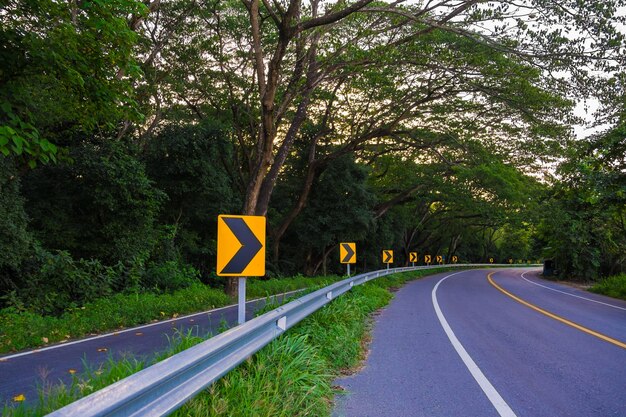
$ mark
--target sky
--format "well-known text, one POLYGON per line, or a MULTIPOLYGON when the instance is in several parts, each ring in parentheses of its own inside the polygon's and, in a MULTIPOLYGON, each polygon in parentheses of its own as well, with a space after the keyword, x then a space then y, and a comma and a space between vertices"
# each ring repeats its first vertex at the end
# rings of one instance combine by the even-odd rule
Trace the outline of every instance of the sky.
POLYGON ((590 127, 593 123, 595 119, 594 112, 598 110, 600 106, 600 104, 598 100, 594 98, 584 101, 578 102, 574 110, 575 115, 585 120, 587 125, 574 125, 574 131, 577 138, 582 139, 594 134, 610 128, 610 125, 605 125, 590 127))

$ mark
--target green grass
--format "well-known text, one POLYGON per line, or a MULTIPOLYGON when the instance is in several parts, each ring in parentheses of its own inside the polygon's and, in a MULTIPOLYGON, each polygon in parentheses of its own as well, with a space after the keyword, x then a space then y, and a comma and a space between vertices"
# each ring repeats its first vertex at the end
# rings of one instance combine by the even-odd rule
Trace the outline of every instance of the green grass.
POLYGON ((0 353, 38 347, 43 345, 106 331, 110 331, 193 312, 227 305, 230 301, 228 297, 220 291, 198 284, 170 294, 141 293, 137 294, 118 294, 89 303, 80 308, 70 309, 60 316, 44 316, 28 312, 13 312, 5 310, 0 315, 0 353))
MULTIPOLYGON (((26 311, 20 313, 10 309, 0 310, 0 353, 7 353, 83 337, 88 335, 112 331, 187 314, 225 306, 234 302, 221 291, 201 284, 196 285, 168 294, 145 293, 131 294, 118 294, 89 303, 79 308, 69 309, 60 316, 45 316, 26 311)), ((293 278, 273 279, 265 281, 250 279, 247 288, 248 299, 261 297, 308 287, 331 283, 341 278, 336 276, 320 277, 306 277, 298 276, 293 278)))
POLYGON ((127 357, 120 360, 113 360, 110 356, 108 361, 97 368, 84 367, 88 370, 79 375, 74 375, 70 385, 48 383, 40 385, 38 398, 33 402, 30 398, 28 403, 22 403, 3 406, 2 417, 30 417, 43 416, 64 406, 80 398, 90 394, 141 370, 150 365, 184 350, 204 340, 203 338, 193 336, 189 333, 178 334, 171 340, 169 349, 161 353, 156 354, 152 360, 139 359, 132 357, 127 357))
MULTIPOLYGON (((436 273, 440 270, 410 272, 377 279, 351 290, 306 319, 288 332, 267 346, 192 400, 175 413, 176 417, 210 416, 329 416, 332 408, 333 395, 332 382, 340 373, 357 366, 363 360, 371 313, 386 305, 393 297, 387 288, 400 286, 409 280, 436 273)), ((105 366, 75 378, 70 386, 45 387, 35 405, 20 405, 16 407, 5 407, 2 415, 15 417, 44 415, 94 391, 142 369, 149 364, 162 359, 202 340, 188 335, 178 335, 169 351, 148 362, 129 358, 117 362, 111 361, 105 366)))
POLYGON ((612 297, 621 299, 626 300, 626 274, 618 275, 606 278, 600 281, 590 288, 589 287, 589 291, 600 294, 606 295, 612 297))

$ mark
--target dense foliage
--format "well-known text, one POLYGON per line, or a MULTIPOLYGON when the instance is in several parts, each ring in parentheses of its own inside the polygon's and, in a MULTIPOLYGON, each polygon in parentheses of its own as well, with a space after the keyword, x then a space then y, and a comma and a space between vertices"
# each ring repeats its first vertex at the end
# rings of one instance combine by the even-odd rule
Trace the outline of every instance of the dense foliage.
POLYGON ((557 266, 565 277, 590 280, 622 273, 626 270, 626 124, 622 122, 617 128, 577 144, 572 150, 572 155, 560 167, 561 178, 551 190, 544 207, 549 216, 545 216, 540 225, 541 240, 546 243, 545 255, 555 258, 557 266))
POLYGON ((203 283, 232 292, 234 281, 215 278, 216 215, 226 212, 268 216, 268 275, 339 273, 338 242, 357 242, 357 271, 381 267, 381 249, 395 249, 397 264, 407 264, 409 251, 471 262, 504 262, 554 257, 566 277, 591 279, 624 271, 624 156, 623 88, 624 38, 616 28, 625 20, 614 9, 620 1, 508 2, 385 3, 367 0, 352 2, 228 0, 108 1, 0 0, 0 306, 40 314, 55 314, 117 293, 170 292, 203 283), (603 101, 604 121, 618 127, 581 143, 572 139, 573 108, 577 99, 595 97, 603 101), (547 175, 559 163, 554 179, 547 175))

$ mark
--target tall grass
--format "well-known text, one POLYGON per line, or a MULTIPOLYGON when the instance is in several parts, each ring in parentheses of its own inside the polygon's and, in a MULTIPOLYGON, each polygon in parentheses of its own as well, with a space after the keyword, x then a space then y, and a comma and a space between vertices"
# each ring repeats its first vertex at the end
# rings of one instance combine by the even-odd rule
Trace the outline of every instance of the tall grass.
POLYGON ((142 293, 138 294, 118 294, 89 303, 80 308, 70 309, 60 316, 44 316, 28 312, 17 312, 4 310, 0 315, 0 352, 6 352, 37 347, 47 344, 85 336, 94 333, 114 330, 146 323, 155 320, 173 317, 183 314, 227 305, 231 300, 220 291, 198 284, 169 294, 142 293))
POLYGON ((626 300, 626 274, 618 275, 606 278, 600 281, 590 288, 589 287, 589 291, 600 294, 606 295, 612 297, 621 299, 626 300))
POLYGON ((152 364, 162 360, 186 349, 204 340, 203 338, 194 336, 191 331, 186 333, 178 333, 170 341, 170 347, 166 350, 156 354, 152 360, 137 358, 130 356, 122 359, 114 360, 110 357, 108 361, 96 368, 89 367, 87 363, 84 364, 85 371, 79 375, 74 375, 71 383, 67 385, 62 383, 56 384, 45 384, 39 387, 39 394, 37 400, 22 403, 3 406, 2 417, 34 417, 43 416, 64 406, 80 398, 88 395, 139 371, 152 364))

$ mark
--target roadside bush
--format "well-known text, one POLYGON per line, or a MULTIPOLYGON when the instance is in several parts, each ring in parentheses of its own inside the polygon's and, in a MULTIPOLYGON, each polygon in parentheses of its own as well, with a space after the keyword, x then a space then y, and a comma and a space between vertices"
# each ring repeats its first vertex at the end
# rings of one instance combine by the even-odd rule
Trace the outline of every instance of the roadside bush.
POLYGON ((26 310, 41 314, 59 314, 67 309, 81 305, 86 302, 110 295, 112 291, 112 285, 115 281, 118 274, 113 268, 102 265, 98 260, 74 260, 68 252, 64 251, 49 252, 40 248, 35 248, 35 253, 30 262, 37 265, 23 282, 21 287, 13 291, 7 298, 8 303, 18 310, 26 310))
MULTIPOLYGON (((24 199, 20 194, 21 182, 14 164, 12 160, 0 154, 0 296, 4 295, 19 288, 21 284, 20 265, 30 255, 32 243, 32 236, 27 229, 28 221, 24 208, 24 199)), ((0 308, 5 304, 0 297, 0 308)))
POLYGON ((209 118, 198 124, 176 125, 165 125, 147 143, 144 154, 147 175, 167 196, 162 205, 159 214, 159 223, 167 225, 173 233, 170 237, 175 238, 175 246, 185 261, 192 264, 206 277, 214 268, 212 261, 215 255, 217 214, 233 212, 240 209, 241 203, 236 184, 233 184, 230 162, 236 159, 233 155, 234 150, 228 139, 229 128, 209 118))
POLYGON ((141 255, 152 250, 157 235, 155 222, 160 206, 167 197, 147 177, 143 163, 136 158, 136 150, 126 143, 118 141, 89 139, 72 149, 69 156, 74 161, 41 167, 26 174, 22 180, 22 192, 28 203, 24 206, 31 220, 31 227, 43 247, 52 250, 66 250, 76 259, 97 259, 109 266, 141 255))
POLYGON ((612 297, 626 300, 626 274, 622 274, 614 276, 601 280, 588 290, 589 291, 605 295, 612 297))
POLYGON ((300 275, 290 277, 265 279, 252 279, 248 280, 246 291, 248 297, 257 298, 284 292, 288 292, 303 288, 308 288, 328 285, 344 278, 335 275, 311 277, 307 277, 300 275))
POLYGON ((161 292, 169 292, 188 287, 196 283, 200 283, 200 273, 192 266, 183 264, 176 261, 168 261, 161 264, 152 264, 146 269, 142 284, 147 289, 154 289, 161 292))

